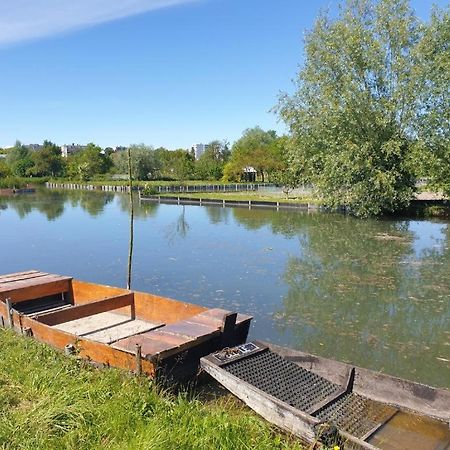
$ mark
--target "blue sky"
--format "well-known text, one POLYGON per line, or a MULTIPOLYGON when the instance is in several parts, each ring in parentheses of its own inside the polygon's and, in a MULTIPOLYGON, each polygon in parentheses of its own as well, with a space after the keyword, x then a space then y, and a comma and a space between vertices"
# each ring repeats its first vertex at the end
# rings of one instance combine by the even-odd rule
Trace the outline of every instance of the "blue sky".
MULTIPOLYGON (((276 104, 279 91, 293 92, 292 80, 302 59, 302 36, 305 29, 311 28, 320 8, 335 10, 339 1, 327 0, 308 1, 294 0, 76 0, 2 0, 0 4, 0 146, 10 146, 18 139, 25 143, 39 143, 48 138, 58 144, 95 142, 103 147, 143 142, 150 145, 172 148, 191 146, 194 142, 207 142, 213 139, 226 139, 232 142, 239 137, 244 129, 257 125, 283 132, 284 128, 270 110, 276 104)), ((428 18, 432 0, 415 0, 411 2, 420 18, 428 18)), ((443 7, 448 2, 436 1, 443 7)))

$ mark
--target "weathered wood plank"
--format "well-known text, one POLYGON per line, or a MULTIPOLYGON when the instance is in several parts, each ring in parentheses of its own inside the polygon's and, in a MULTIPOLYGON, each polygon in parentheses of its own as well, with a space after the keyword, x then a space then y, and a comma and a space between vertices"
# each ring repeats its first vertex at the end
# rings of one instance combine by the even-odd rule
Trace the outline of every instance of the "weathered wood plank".
POLYGON ((30 284, 21 286, 9 287, 2 289, 0 287, 0 300, 4 300, 6 298, 11 298, 12 302, 15 303, 34 299, 67 292, 70 299, 71 295, 71 278, 69 277, 64 278, 44 279, 43 277, 36 280, 36 284, 32 285, 30 284))
POLYGON ((38 285, 49 284, 63 280, 72 280, 72 278, 64 276, 49 274, 43 274, 39 276, 26 279, 18 280, 7 280, 3 283, 0 284, 0 292, 4 293, 10 291, 24 289, 38 285))
POLYGON ((21 277, 31 276, 41 274, 46 274, 46 273, 35 270, 29 270, 31 271, 18 272, 10 274, 8 274, 0 275, 0 282, 1 284, 4 280, 8 280, 21 279, 21 277))
POLYGON ((51 313, 41 315, 36 318, 39 322, 44 323, 51 326, 85 317, 104 312, 118 309, 127 306, 131 306, 134 300, 134 296, 132 292, 125 294, 94 302, 77 305, 67 309, 51 313))
POLYGON ((43 273, 37 272, 39 273, 35 273, 27 274, 23 275, 12 278, 0 279, 0 288, 1 288, 8 283, 18 283, 16 282, 23 281, 34 280, 38 278, 47 277, 51 275, 47 273, 43 273))
POLYGON ((162 327, 163 323, 156 324, 134 319, 135 320, 129 320, 105 329, 85 334, 82 336, 88 339, 107 344, 110 344, 116 341, 156 329, 162 327))

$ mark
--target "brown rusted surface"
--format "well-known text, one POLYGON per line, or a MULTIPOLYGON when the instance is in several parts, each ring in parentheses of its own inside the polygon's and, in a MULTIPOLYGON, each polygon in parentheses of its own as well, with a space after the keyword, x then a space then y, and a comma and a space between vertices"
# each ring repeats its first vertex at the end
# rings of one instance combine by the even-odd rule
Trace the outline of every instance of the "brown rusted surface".
POLYGON ((161 321, 169 324, 186 319, 207 310, 207 308, 200 306, 150 294, 135 291, 136 316, 144 320, 155 321, 161 321))
POLYGON ((72 284, 75 302, 77 304, 83 304, 111 297, 125 294, 130 292, 129 290, 121 288, 81 281, 73 279, 72 284))
POLYGON ((138 335, 123 339, 118 341, 111 346, 117 349, 133 354, 135 351, 136 345, 140 345, 141 349, 141 353, 144 358, 150 358, 172 349, 177 348, 174 344, 167 342, 163 340, 153 339, 149 337, 142 335, 138 335))
MULTIPOLYGON (((231 312, 220 308, 212 308, 214 309, 209 309, 205 311, 201 314, 202 317, 206 317, 219 322, 219 325, 221 325, 224 315, 228 314, 231 312)), ((239 313, 237 314, 236 323, 238 325, 248 321, 252 319, 252 316, 251 316, 244 314, 239 313)))
MULTIPOLYGON (((30 328, 33 337, 42 342, 47 343, 57 348, 62 349, 68 344, 74 344, 80 356, 86 359, 107 365, 124 369, 134 371, 135 367, 135 356, 105 344, 81 338, 49 326, 38 322, 25 316, 22 319, 22 326, 30 328)), ((142 368, 143 372, 150 376, 154 376, 155 368, 153 364, 149 361, 142 361, 142 368)))
POLYGON ((50 274, 39 272, 30 271, 27 273, 23 272, 9 275, 4 275, 0 283, 0 300, 11 299, 13 303, 24 301, 61 293, 68 293, 71 297, 71 284, 72 278, 64 276, 50 274))
MULTIPOLYGON (((133 293, 128 293, 105 299, 77 305, 63 310, 40 315, 36 318, 40 322, 49 325, 55 325, 66 322, 113 310, 117 310, 126 306, 130 307, 133 303, 134 299, 133 293)), ((132 315, 129 307, 128 316, 132 315)))
MULTIPOLYGON (((0 309, 1 323, 5 323, 7 314, 3 295, 7 294, 13 301, 13 325, 16 330, 25 330, 39 340, 61 349, 68 344, 74 344, 82 357, 101 363, 129 370, 136 369, 136 347, 140 345, 142 356, 142 372, 154 376, 156 369, 155 364, 171 372, 175 371, 182 376, 196 374, 199 358, 219 348, 222 343, 222 330, 224 317, 233 313, 221 309, 213 310, 200 306, 150 294, 75 280, 70 278, 36 271, 29 271, 0 276, 0 309), (23 309, 24 314, 14 310, 14 302, 30 300, 30 307, 57 294, 64 294, 62 301, 69 299, 70 304, 61 309, 41 308, 42 312, 27 316, 28 307, 23 309), (112 320, 104 315, 116 315, 120 316, 112 320)), ((238 320, 229 327, 235 344, 245 342, 251 317, 238 314, 238 320)))
POLYGON ((198 339, 206 335, 212 334, 218 332, 217 328, 198 323, 188 320, 184 320, 164 327, 164 332, 166 333, 184 336, 188 338, 198 339))
MULTIPOLYGON (((136 318, 153 322, 163 322, 169 324, 185 319, 202 312, 207 311, 207 308, 176 300, 147 293, 137 291, 133 291, 134 293, 136 318)), ((85 282, 77 280, 73 280, 72 285, 76 304, 82 304, 109 297, 116 295, 120 295, 131 292, 125 289, 85 282)), ((119 309, 118 312, 126 314, 128 311, 119 309)))

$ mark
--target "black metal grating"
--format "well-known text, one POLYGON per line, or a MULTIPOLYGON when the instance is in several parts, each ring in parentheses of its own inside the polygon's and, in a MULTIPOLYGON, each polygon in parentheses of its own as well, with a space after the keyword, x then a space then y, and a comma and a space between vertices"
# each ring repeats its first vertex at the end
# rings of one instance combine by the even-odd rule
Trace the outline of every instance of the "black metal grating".
POLYGON ((371 400, 354 393, 348 393, 317 413, 316 417, 321 420, 335 425, 340 429, 359 438, 363 437, 377 425, 387 420, 395 411, 395 409, 387 405, 377 402, 371 400))
POLYGON ((305 411, 335 392, 341 387, 297 365, 270 351, 264 351, 230 363, 224 366, 223 369, 261 390, 298 409, 305 411))

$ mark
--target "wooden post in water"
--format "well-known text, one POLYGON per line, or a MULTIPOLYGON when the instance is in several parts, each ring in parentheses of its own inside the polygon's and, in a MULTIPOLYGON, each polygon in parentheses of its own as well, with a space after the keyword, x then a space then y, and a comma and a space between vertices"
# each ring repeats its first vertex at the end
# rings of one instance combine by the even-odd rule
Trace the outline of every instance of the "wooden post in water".
POLYGON ((128 164, 129 186, 130 213, 130 227, 129 248, 128 261, 127 284, 127 289, 131 289, 132 262, 133 249, 134 233, 134 210, 132 192, 132 177, 131 154, 131 149, 132 148, 128 147, 128 164))

